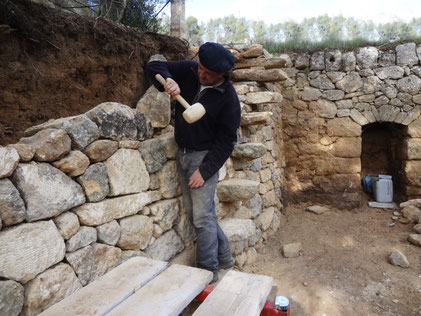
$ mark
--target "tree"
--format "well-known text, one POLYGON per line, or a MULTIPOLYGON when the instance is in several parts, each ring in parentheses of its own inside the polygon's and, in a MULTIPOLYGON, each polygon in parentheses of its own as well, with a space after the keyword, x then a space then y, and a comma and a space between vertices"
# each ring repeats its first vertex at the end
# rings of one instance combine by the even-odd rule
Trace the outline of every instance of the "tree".
POLYGON ((191 45, 199 46, 203 41, 202 38, 203 33, 203 29, 198 25, 198 22, 197 18, 191 16, 187 18, 186 23, 187 39, 191 45))
MULTIPOLYGON (((124 12, 123 18, 121 19, 121 23, 134 27, 137 27, 143 31, 158 32, 160 25, 160 21, 156 16, 157 12, 162 8, 166 1, 164 0, 124 0, 128 2, 124 12)), ((110 1, 108 0, 100 0, 103 1, 110 1)), ((110 0, 113 1, 118 2, 115 0, 110 0)))
POLYGON ((262 43, 268 40, 268 29, 263 21, 253 21, 251 24, 251 26, 253 34, 253 42, 258 43, 262 43))

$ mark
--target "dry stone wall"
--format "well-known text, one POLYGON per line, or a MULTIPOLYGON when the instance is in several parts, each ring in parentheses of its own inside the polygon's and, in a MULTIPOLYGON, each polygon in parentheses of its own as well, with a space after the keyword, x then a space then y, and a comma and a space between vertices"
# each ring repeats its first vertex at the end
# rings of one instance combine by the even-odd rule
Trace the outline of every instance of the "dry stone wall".
MULTIPOLYGON (((154 109, 146 114, 122 104, 111 102, 103 103, 83 115, 55 120, 30 128, 19 142, 0 149, 0 289, 0 315, 35 315, 93 281, 126 260, 134 256, 145 256, 160 260, 169 260, 183 255, 185 249, 194 249, 195 231, 184 210, 175 161, 177 146, 172 132, 170 98, 152 87, 138 103, 138 108, 154 109)), ((228 238, 238 267, 257 258, 256 246, 276 231, 280 225, 282 204, 281 200, 282 172, 277 163, 279 153, 273 137, 271 107, 279 108, 282 97, 280 93, 267 91, 264 82, 275 82, 286 79, 286 75, 279 69, 268 71, 255 69, 249 73, 255 82, 237 77, 235 87, 239 93, 243 108, 241 136, 232 156, 221 170, 216 198, 217 214, 220 224, 228 238)), ((237 57, 238 62, 264 54, 260 45, 237 57)), ((281 67, 280 60, 273 60, 277 67, 281 67)))
POLYGON ((383 51, 375 47, 363 47, 354 52, 343 53, 339 50, 284 56, 288 61, 288 68, 284 70, 288 75, 288 79, 282 83, 282 93, 284 97, 282 104, 282 128, 275 131, 284 135, 286 170, 289 196, 296 201, 310 200, 333 204, 347 208, 359 207, 361 202, 361 166, 362 132, 369 124, 387 122, 403 126, 403 146, 401 171, 402 179, 394 179, 401 182, 407 199, 421 196, 421 155, 419 150, 421 130, 421 65, 421 46, 414 43, 399 44, 395 49, 383 51))

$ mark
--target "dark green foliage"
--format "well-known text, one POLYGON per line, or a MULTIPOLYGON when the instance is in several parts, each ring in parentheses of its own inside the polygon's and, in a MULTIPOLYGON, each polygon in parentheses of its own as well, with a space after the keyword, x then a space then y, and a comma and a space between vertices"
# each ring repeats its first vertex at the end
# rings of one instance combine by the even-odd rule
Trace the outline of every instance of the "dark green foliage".
POLYGON ((121 23, 129 26, 138 28, 145 32, 158 32, 160 25, 160 19, 155 16, 159 11, 165 4, 168 1, 164 0, 128 0, 128 1, 121 23))

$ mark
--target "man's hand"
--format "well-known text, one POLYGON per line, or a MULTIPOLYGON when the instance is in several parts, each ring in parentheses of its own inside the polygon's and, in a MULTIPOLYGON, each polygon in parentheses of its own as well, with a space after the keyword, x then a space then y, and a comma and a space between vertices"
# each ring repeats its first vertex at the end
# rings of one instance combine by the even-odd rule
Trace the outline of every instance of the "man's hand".
POLYGON ((167 78, 166 81, 165 87, 165 91, 173 97, 174 97, 179 94, 180 94, 180 89, 177 83, 171 78, 167 78))
POLYGON ((197 169, 192 175, 190 178, 189 185, 190 188, 200 188, 204 183, 205 182, 200 173, 199 169, 197 169))

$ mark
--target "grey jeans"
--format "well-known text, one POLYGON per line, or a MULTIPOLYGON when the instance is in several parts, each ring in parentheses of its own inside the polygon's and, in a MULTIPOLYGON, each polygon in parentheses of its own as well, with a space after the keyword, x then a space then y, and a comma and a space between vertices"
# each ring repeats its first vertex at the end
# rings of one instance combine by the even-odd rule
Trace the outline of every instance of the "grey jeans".
POLYGON ((196 263, 199 268, 203 268, 212 271, 218 270, 219 262, 229 262, 232 257, 227 239, 216 219, 214 197, 219 176, 218 172, 210 178, 206 180, 202 187, 193 189, 188 186, 189 180, 194 171, 198 169, 207 151, 196 151, 185 153, 180 149, 177 154, 176 159, 182 191, 184 204, 187 213, 196 231, 197 238, 196 259, 196 263))

